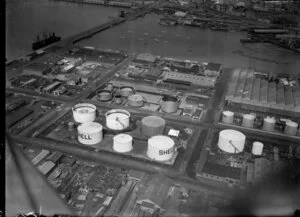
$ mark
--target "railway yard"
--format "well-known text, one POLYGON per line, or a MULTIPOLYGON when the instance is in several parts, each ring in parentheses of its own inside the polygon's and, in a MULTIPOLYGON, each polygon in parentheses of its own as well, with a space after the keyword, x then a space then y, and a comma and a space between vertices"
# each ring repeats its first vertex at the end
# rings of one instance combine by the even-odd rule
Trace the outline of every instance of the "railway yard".
MULTIPOLYGON (((73 213, 82 216, 182 216, 236 214, 230 208, 234 195, 259 185, 267 177, 285 168, 299 165, 300 151, 299 107, 300 103, 300 77, 282 77, 270 80, 267 73, 256 72, 255 69, 233 69, 225 68, 219 63, 172 59, 167 57, 154 56, 148 53, 128 54, 118 51, 100 49, 93 47, 80 47, 75 45, 63 47, 48 48, 47 52, 39 52, 33 59, 6 66, 6 131, 9 136, 25 155, 47 180, 73 213)), ((295 206, 289 208, 294 211, 298 204, 294 202, 295 206)))

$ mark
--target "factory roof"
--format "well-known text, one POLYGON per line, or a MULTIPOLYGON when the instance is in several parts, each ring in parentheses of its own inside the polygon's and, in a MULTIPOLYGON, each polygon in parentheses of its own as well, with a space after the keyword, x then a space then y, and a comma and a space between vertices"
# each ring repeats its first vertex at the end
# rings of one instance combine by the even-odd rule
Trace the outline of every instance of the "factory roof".
POLYGON ((202 171, 202 173, 204 173, 216 176, 232 178, 233 179, 238 179, 239 181, 241 173, 241 169, 240 168, 236 168, 228 166, 218 164, 209 162, 206 162, 202 171))
POLYGON ((233 71, 231 79, 226 97, 226 100, 232 102, 245 104, 249 106, 255 106, 256 108, 260 107, 262 109, 268 109, 292 112, 296 112, 300 113, 300 93, 299 80, 293 87, 279 83, 269 81, 265 78, 258 76, 256 76, 254 70, 250 69, 237 69, 233 71))
POLYGON ((220 71, 220 70, 222 66, 222 64, 209 62, 206 67, 206 70, 216 71, 220 71))
POLYGON ((138 192, 138 196, 137 203, 142 204, 144 201, 152 203, 161 208, 165 197, 166 197, 170 187, 172 183, 170 179, 164 176, 160 175, 151 175, 146 177, 145 177, 141 180, 140 187, 138 192))

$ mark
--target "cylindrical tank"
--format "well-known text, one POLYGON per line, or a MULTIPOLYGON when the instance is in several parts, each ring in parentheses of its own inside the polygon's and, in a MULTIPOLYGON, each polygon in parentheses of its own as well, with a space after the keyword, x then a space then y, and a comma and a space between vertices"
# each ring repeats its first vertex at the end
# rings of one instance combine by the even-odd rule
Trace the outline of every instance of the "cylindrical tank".
POLYGON ((120 95, 124 97, 128 97, 128 96, 133 94, 135 93, 135 89, 133 87, 129 86, 123 86, 121 87, 120 88, 120 95))
POLYGON ((222 116, 222 123, 229 124, 233 124, 234 114, 234 112, 230 111, 223 111, 222 116))
POLYGON ((174 140, 167 136, 161 135, 156 135, 158 136, 154 136, 148 139, 148 143, 147 156, 152 159, 158 161, 165 161, 169 160, 173 157, 175 150, 175 144, 174 140))
POLYGON ((96 116, 96 106, 92 104, 88 103, 82 103, 78 104, 73 107, 72 106, 73 116, 74 120, 79 123, 83 123, 92 122, 95 120, 96 116))
POLYGON ((107 90, 112 91, 113 91, 114 87, 112 83, 108 83, 106 87, 107 90))
POLYGON ((179 101, 177 97, 169 96, 170 95, 166 95, 161 99, 161 103, 160 103, 162 111, 166 112, 167 113, 173 113, 177 111, 179 105, 179 101))
POLYGON ((263 130, 268 131, 270 132, 275 130, 275 125, 276 121, 275 118, 271 117, 267 116, 269 117, 264 118, 263 126, 263 130))
POLYGON ((255 155, 262 155, 263 151, 263 147, 264 147, 263 143, 256 141, 254 142, 253 143, 252 150, 252 154, 255 155))
POLYGON ((298 123, 291 121, 288 122, 287 121, 284 129, 284 133, 288 135, 296 136, 297 134, 298 123))
POLYGON ((113 149, 114 151, 122 153, 129 152, 133 149, 132 142, 133 140, 132 136, 131 136, 127 134, 119 134, 113 137, 113 149))
POLYGON ((100 89, 102 90, 98 90, 96 93, 97 95, 97 99, 100 101, 106 102, 112 100, 112 92, 110 90, 100 89))
POLYGON ((133 95, 128 96, 128 105, 134 107, 139 107, 143 106, 144 102, 144 100, 142 96, 140 95, 135 94, 133 95))
POLYGON ((129 127, 130 121, 130 114, 128 111, 120 109, 113 109, 111 110, 110 110, 105 113, 106 119, 106 126, 109 128, 113 130, 123 130, 129 127))
POLYGON ((78 139, 80 143, 87 145, 94 145, 102 141, 103 135, 103 131, 102 133, 103 128, 101 124, 94 122, 87 122, 89 123, 84 123, 78 126, 77 131, 78 129, 78 139))
POLYGON ((244 149, 244 148, 246 137, 244 134, 238 131, 229 129, 228 130, 224 130, 220 131, 219 135, 218 146, 221 150, 230 153, 239 153, 243 151, 244 149))
POLYGON ((166 122, 165 121, 163 118, 156 116, 146 116, 148 117, 144 117, 141 122, 142 124, 141 131, 143 135, 150 137, 161 134, 163 134, 166 122))
POLYGON ((123 98, 120 94, 116 94, 114 97, 114 103, 117 104, 122 104, 123 102, 123 98))
POLYGON ((253 128, 255 117, 254 115, 248 114, 244 114, 243 116, 242 125, 243 127, 252 128, 253 128))

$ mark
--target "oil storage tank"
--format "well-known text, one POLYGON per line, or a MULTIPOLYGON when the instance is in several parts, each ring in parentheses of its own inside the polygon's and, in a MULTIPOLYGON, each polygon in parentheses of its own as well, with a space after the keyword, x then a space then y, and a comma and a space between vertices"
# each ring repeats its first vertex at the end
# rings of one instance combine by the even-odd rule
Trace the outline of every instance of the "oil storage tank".
POLYGON ((127 97, 135 93, 135 89, 133 87, 129 86, 122 86, 121 88, 120 86, 120 91, 119 91, 121 96, 126 97, 127 97))
POLYGON ((103 128, 101 124, 100 123, 92 122, 86 122, 88 123, 84 123, 78 126, 77 131, 78 129, 78 141, 83 144, 88 145, 94 145, 102 141, 103 135, 103 128))
POLYGON ((165 121, 163 118, 156 116, 146 116, 148 117, 144 117, 141 121, 141 133, 146 136, 151 137, 157 135, 163 134, 165 127, 166 122, 165 121))
POLYGON ((263 130, 271 132, 275 130, 275 125, 276 121, 274 117, 269 117, 269 116, 265 118, 264 119, 263 126, 263 130))
POLYGON ((106 102, 112 100, 112 92, 110 90, 102 89, 103 90, 99 90, 95 93, 97 94, 97 98, 99 101, 106 102))
POLYGON ((95 120, 96 116, 96 109, 97 109, 95 105, 88 103, 81 103, 79 104, 78 104, 73 107, 72 106, 73 116, 74 120, 78 123, 83 123, 92 122, 95 120))
POLYGON ((166 112, 167 113, 175 113, 178 109, 179 103, 179 99, 176 97, 168 95, 165 95, 161 100, 160 104, 161 106, 162 111, 166 112))
POLYGON ((230 111, 223 111, 222 116, 222 123, 229 124, 233 124, 234 116, 234 112, 230 111))
POLYGON ((174 140, 167 136, 161 135, 156 135, 158 136, 154 136, 148 139, 148 143, 147 156, 152 159, 158 161, 167 161, 171 159, 172 159, 173 156, 175 151, 175 144, 174 140))
POLYGON ((243 127, 252 128, 253 128, 254 124, 255 116, 251 114, 244 114, 243 116, 242 125, 243 127))
POLYGON ((106 125, 109 129, 116 130, 123 130, 129 127, 130 121, 130 114, 128 111, 121 109, 113 109, 111 110, 110 110, 105 113, 106 119, 106 125))
POLYGON ((255 155, 259 156, 262 155, 263 151, 263 147, 264 147, 263 143, 256 141, 254 143, 253 141, 252 150, 252 154, 255 155))
POLYGON ((113 137, 113 150, 117 152, 122 153, 130 152, 133 148, 132 144, 133 142, 133 137, 127 134, 119 134, 113 137))
POLYGON ((288 121, 288 123, 287 121, 284 129, 284 133, 288 135, 294 136, 298 135, 297 134, 298 123, 292 121, 288 121))
POLYGON ((144 102, 144 100, 142 96, 137 94, 132 95, 128 96, 128 105, 134 107, 139 107, 143 106, 144 102))
POLYGON ((218 147, 223 151, 229 153, 239 153, 243 151, 244 149, 244 148, 246 137, 243 133, 240 132, 235 130, 227 129, 228 130, 223 130, 219 132, 218 147))

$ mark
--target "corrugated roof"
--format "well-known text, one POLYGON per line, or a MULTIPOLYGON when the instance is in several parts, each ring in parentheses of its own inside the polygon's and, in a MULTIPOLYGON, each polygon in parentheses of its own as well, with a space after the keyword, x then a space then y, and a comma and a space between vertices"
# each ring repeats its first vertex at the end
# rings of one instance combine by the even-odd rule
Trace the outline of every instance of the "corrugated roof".
POLYGON ((222 65, 223 64, 209 62, 206 67, 207 70, 215 71, 219 71, 221 69, 222 65))
POLYGON ((154 203, 158 206, 161 207, 165 197, 166 197, 170 187, 172 183, 170 179, 162 175, 150 175, 152 176, 144 177, 140 184, 140 189, 139 189, 137 202, 147 201, 148 200, 154 203))
POLYGON ((241 175, 241 170, 240 168, 236 168, 222 165, 214 163, 208 162, 206 162, 202 171, 204 173, 213 175, 222 177, 226 177, 230 178, 237 179, 239 180, 241 175))

